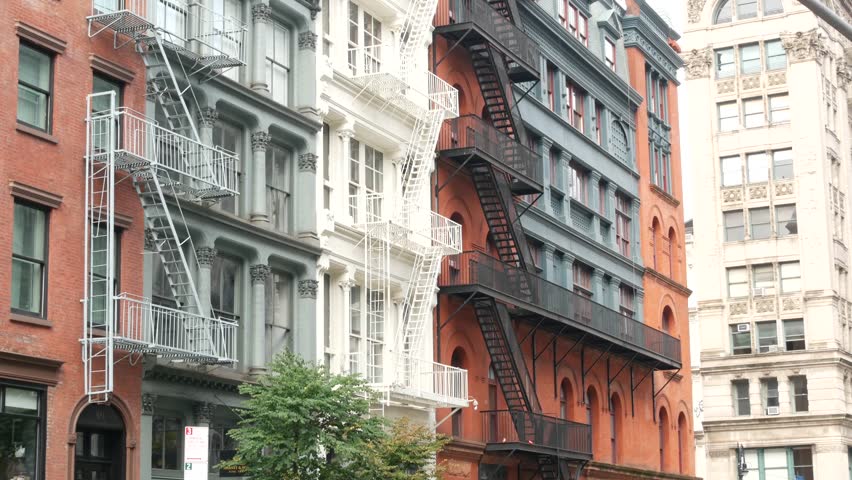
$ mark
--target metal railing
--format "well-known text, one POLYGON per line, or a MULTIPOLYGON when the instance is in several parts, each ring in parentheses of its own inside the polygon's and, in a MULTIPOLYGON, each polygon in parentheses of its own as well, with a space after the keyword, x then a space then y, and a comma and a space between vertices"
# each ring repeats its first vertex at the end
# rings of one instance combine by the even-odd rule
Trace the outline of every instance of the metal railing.
POLYGON ((90 127, 91 143, 95 160, 99 161, 99 156, 106 156, 112 147, 115 153, 122 160, 116 160, 117 167, 137 168, 139 161, 154 166, 184 177, 189 185, 198 192, 218 191, 234 195, 238 194, 238 156, 218 147, 212 147, 159 126, 156 122, 148 119, 141 114, 124 107, 113 110, 91 113, 90 127), (110 138, 117 138, 114 145, 110 146, 110 138))
POLYGON ((462 230, 461 225, 455 222, 450 219, 435 212, 430 212, 431 222, 431 229, 428 235, 434 245, 442 247, 446 250, 447 254, 454 253, 460 253, 462 248, 462 230))
POLYGON ((537 66, 540 58, 540 51, 538 45, 522 30, 517 27, 484 0, 439 0, 434 24, 436 28, 461 24, 471 23, 489 35, 500 45, 525 64, 524 67, 533 71, 538 72, 537 66))
POLYGON ((349 195, 348 199, 349 215, 352 222, 355 226, 364 226, 383 222, 383 208, 382 208, 384 196, 382 193, 365 193, 363 194, 349 195))
POLYGON ((149 299, 124 293, 115 297, 117 317, 117 324, 114 338, 120 343, 138 344, 144 350, 150 350, 165 356, 188 357, 207 357, 223 362, 236 361, 237 323, 204 316, 155 304, 149 299))
POLYGON ((584 455, 592 455, 592 433, 590 425, 570 421, 548 416, 517 410, 487 410, 481 412, 483 424, 483 440, 489 444, 517 444, 550 449, 562 452, 584 455))
POLYGON ((651 327, 554 283, 549 282, 538 276, 518 269, 480 252, 470 251, 447 257, 443 260, 442 271, 438 280, 438 287, 471 286, 483 286, 517 301, 519 306, 525 304, 539 308, 551 313, 554 318, 561 318, 582 325, 632 346, 656 354, 678 364, 682 361, 680 340, 664 332, 651 327))
POLYGON ((534 151, 501 132, 477 116, 473 115, 467 115, 456 118, 445 120, 442 126, 437 147, 438 151, 469 148, 477 149, 497 162, 539 183, 543 182, 542 162, 538 154, 534 151))

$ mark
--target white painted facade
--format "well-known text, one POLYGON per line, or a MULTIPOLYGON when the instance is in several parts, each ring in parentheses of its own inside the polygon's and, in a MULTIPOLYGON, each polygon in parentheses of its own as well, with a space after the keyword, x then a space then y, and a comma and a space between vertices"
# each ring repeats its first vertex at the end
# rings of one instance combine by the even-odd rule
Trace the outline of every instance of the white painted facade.
POLYGON ((740 443, 746 450, 747 479, 850 479, 849 449, 852 444, 852 422, 846 417, 852 397, 852 331, 848 277, 850 157, 850 133, 847 90, 852 76, 844 54, 848 43, 796 1, 761 0, 753 4, 757 14, 750 18, 749 2, 729 1, 733 19, 714 22, 724 1, 689 2, 688 24, 681 42, 687 73, 688 130, 685 144, 692 161, 695 205, 692 243, 687 245, 693 354, 697 476, 716 480, 737 479, 736 448, 740 443))

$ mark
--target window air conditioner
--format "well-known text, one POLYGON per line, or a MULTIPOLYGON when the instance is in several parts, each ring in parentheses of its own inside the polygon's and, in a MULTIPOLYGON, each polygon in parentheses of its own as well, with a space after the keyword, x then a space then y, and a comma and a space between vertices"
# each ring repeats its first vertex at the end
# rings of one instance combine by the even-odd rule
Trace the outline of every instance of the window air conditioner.
POLYGON ((753 296, 756 297, 761 297, 766 295, 765 288, 761 287, 762 288, 754 288, 753 291, 753 296))
POLYGON ((780 415, 780 407, 774 406, 772 407, 767 407, 766 410, 766 415, 769 416, 775 416, 780 415))
POLYGON ((751 325, 748 323, 740 323, 742 324, 737 324, 737 332, 739 333, 746 332, 750 332, 751 328, 750 329, 751 325))
POLYGON ((778 345, 772 345, 766 347, 766 353, 776 353, 780 351, 780 349, 778 345))

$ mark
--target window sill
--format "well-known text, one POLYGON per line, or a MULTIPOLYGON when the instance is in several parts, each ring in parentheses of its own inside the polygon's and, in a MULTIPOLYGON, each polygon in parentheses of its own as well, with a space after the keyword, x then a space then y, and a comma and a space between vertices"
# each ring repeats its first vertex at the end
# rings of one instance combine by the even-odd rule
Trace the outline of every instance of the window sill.
POLYGON ((18 123, 16 125, 16 130, 23 133, 33 136, 49 143, 58 144, 58 138, 50 134, 32 127, 18 123))
POLYGON ((46 319, 23 314, 18 313, 14 312, 10 312, 10 321, 14 322, 19 323, 48 328, 52 328, 52 322, 46 319))

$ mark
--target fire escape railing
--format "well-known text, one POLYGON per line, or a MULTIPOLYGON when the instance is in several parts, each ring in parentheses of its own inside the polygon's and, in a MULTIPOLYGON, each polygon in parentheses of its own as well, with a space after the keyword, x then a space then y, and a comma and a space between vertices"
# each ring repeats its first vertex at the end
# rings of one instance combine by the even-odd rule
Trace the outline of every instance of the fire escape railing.
POLYGON ((488 410, 480 412, 483 426, 483 440, 488 444, 505 444, 508 449, 515 444, 542 448, 554 451, 558 454, 575 454, 583 456, 592 455, 592 433, 590 425, 570 421, 550 416, 517 410, 488 410))

